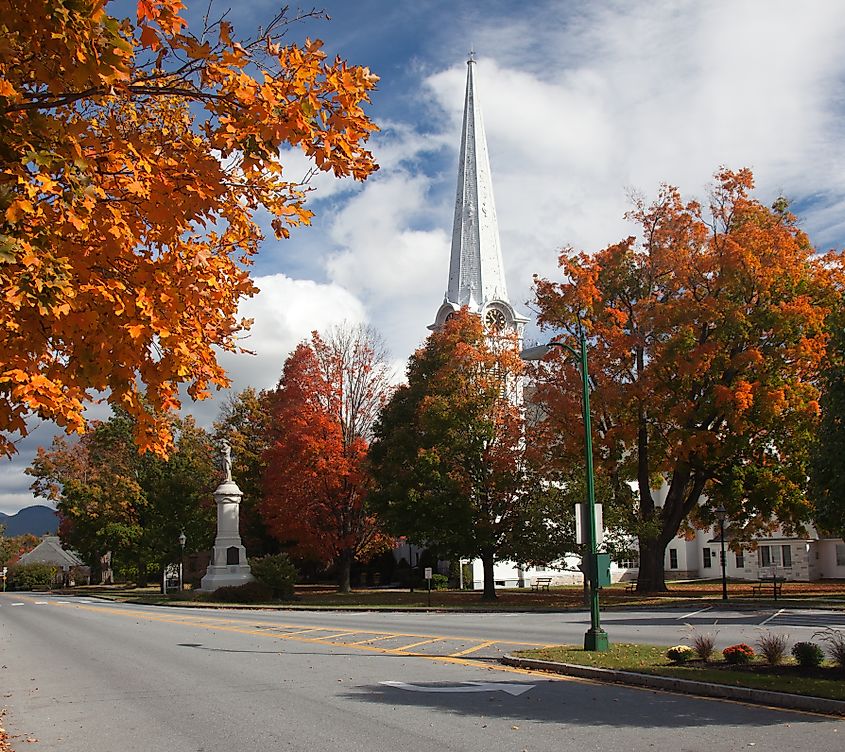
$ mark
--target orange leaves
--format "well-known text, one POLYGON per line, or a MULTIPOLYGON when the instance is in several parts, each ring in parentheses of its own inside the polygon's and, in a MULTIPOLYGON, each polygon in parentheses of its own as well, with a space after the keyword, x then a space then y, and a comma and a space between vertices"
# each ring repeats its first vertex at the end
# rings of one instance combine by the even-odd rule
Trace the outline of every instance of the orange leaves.
MULTIPOLYGON (((819 258, 783 203, 770 210, 751 197, 753 178, 749 170, 717 172, 707 217, 697 202, 684 203, 677 188, 663 186, 653 204, 638 203, 628 217, 640 224, 640 235, 591 255, 566 252, 561 258, 563 282, 536 281, 541 323, 574 336, 582 323, 590 337, 590 371, 597 384, 592 399, 599 459, 609 474, 639 483, 641 520, 648 521, 654 509, 650 484, 670 484, 662 515, 668 537, 704 493, 722 494, 725 505, 747 503, 746 510, 775 506, 771 490, 779 473, 785 487, 795 488, 795 478, 806 478, 803 464, 816 420, 819 375, 827 339, 824 325, 843 288, 843 268, 840 258, 819 258), (766 488, 754 488, 761 466, 767 467, 766 488)), ((561 434, 560 441, 576 451, 579 438, 561 434)), ((561 387, 571 387, 570 380, 561 379, 561 387)))
POLYGON ((100 390, 134 414, 145 446, 167 447, 167 425, 148 416, 177 407, 180 384, 198 399, 228 380, 216 360, 216 350, 238 350, 238 302, 255 291, 246 269, 262 238, 253 213, 267 209, 278 237, 311 219, 301 190, 281 179, 280 151, 285 144, 299 145, 326 169, 362 179, 376 168, 364 144, 374 126, 361 110, 375 81, 365 70, 340 63, 325 65, 319 41, 282 47, 276 35, 246 47, 234 39, 231 25, 221 21, 219 42, 197 38, 185 27, 180 0, 140 0, 135 27, 108 16, 102 3, 56 3, 51 0, 0 0, 4 36, 0 51, 0 150, 13 157, 3 162, 0 180, 9 189, 0 200, 0 363, 30 375, 31 388, 13 393, 21 401, 0 406, 0 432, 25 430, 24 416, 34 413, 74 427, 82 425, 82 403, 100 390), (56 386, 53 397, 38 378, 56 386), (135 53, 157 49, 157 56, 135 53))

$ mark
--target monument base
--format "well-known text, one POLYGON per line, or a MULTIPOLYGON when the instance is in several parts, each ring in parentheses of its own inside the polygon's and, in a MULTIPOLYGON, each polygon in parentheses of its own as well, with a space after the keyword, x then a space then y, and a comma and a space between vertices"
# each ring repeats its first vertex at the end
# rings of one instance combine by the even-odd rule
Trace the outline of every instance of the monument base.
POLYGON ((212 592, 222 587, 242 585, 254 581, 247 559, 245 547, 242 545, 239 533, 239 505, 243 494, 229 475, 213 493, 217 504, 217 534, 212 552, 211 560, 206 573, 201 580, 200 591, 212 592))
POLYGON ((202 579, 199 590, 205 592, 212 592, 221 587, 232 586, 239 586, 255 580, 248 565, 240 565, 218 566, 210 565, 202 579))

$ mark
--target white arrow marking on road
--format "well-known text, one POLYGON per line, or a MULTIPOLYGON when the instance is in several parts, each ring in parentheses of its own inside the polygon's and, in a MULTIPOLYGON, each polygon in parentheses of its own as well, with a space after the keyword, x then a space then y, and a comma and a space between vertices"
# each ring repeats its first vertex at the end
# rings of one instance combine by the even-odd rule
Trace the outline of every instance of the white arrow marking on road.
POLYGON ((395 681, 384 681, 380 684, 392 687, 416 692, 437 693, 462 693, 503 691, 513 696, 518 696, 534 688, 536 685, 501 683, 471 682, 465 682, 458 686, 422 686, 395 681))

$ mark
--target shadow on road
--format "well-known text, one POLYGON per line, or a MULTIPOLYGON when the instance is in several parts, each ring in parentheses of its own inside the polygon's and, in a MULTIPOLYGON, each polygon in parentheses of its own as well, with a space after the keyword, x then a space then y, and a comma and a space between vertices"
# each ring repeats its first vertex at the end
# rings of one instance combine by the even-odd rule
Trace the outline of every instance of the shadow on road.
POLYGON ((799 722, 831 723, 837 720, 794 712, 635 688, 577 680, 551 681, 541 679, 515 682, 503 678, 499 683, 513 688, 513 694, 503 691, 479 691, 468 683, 466 691, 445 690, 443 686, 460 687, 462 683, 442 684, 416 683, 414 691, 394 686, 377 685, 363 686, 344 695, 349 699, 363 703, 381 703, 392 706, 427 707, 443 713, 480 717, 505 718, 517 724, 521 722, 587 724, 593 727, 642 728, 678 728, 728 726, 766 727, 799 722), (531 689, 515 696, 522 685, 531 689))

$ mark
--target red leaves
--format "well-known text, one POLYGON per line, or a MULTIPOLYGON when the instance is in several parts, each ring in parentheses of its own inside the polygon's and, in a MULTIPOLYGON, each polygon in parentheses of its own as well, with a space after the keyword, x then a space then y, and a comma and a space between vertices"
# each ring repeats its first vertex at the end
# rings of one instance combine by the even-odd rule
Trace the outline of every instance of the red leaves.
POLYGON ((366 496, 371 482, 365 464, 369 437, 380 406, 390 392, 387 365, 377 339, 369 329, 337 329, 326 342, 315 331, 310 343, 301 343, 286 362, 278 388, 271 400, 271 443, 266 457, 265 496, 261 506, 262 517, 273 535, 282 541, 294 541, 297 552, 328 562, 338 558, 345 549, 351 549, 356 557, 365 561, 387 542, 376 521, 366 510, 366 496))

